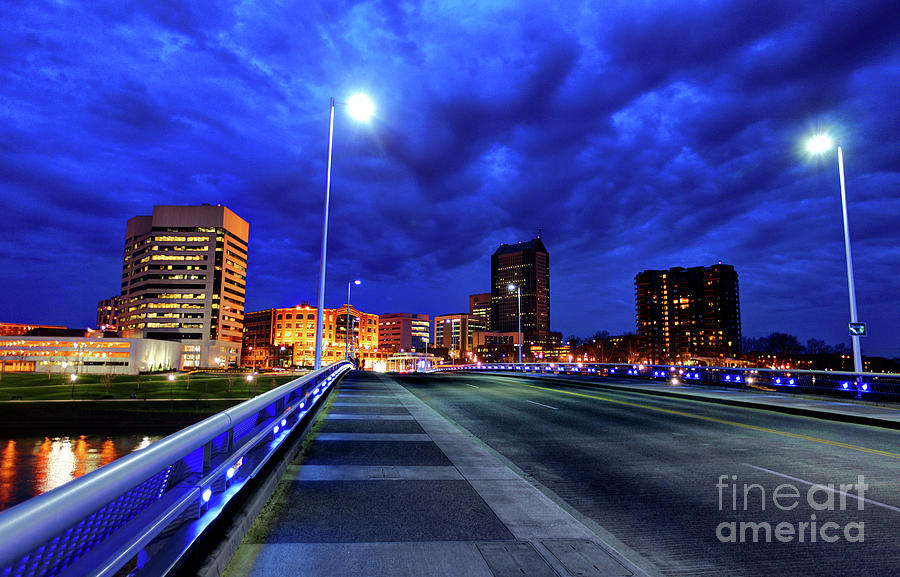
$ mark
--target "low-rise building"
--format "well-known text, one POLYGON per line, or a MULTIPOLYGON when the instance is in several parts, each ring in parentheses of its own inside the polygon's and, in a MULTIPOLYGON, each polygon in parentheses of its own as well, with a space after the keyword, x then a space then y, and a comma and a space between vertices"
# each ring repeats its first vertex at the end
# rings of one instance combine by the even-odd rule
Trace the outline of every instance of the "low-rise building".
POLYGON ((68 373, 75 374, 137 374, 141 372, 173 370, 181 366, 181 343, 161 340, 134 338, 112 338, 91 335, 85 336, 26 336, 0 337, 0 370, 7 372, 68 373))

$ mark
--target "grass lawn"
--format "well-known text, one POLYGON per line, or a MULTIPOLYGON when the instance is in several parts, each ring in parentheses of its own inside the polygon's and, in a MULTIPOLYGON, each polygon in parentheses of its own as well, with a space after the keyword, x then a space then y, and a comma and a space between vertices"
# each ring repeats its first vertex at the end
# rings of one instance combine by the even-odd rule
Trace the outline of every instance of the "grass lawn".
POLYGON ((6 373, 0 375, 0 402, 14 400, 62 400, 151 399, 171 399, 202 400, 248 398, 262 393, 295 379, 300 375, 271 374, 255 375, 252 382, 246 381, 246 374, 211 374, 205 373, 177 374, 174 381, 170 381, 167 374, 139 375, 79 375, 73 385, 68 374, 6 373))

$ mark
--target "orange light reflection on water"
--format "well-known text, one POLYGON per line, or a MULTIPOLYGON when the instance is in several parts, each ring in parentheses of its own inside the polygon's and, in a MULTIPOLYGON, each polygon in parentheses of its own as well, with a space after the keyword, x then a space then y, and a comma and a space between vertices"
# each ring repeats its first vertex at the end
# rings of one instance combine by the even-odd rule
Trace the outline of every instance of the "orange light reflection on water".
POLYGON ((16 440, 8 440, 0 458, 0 509, 5 509, 11 503, 14 490, 14 485, 16 478, 16 440))

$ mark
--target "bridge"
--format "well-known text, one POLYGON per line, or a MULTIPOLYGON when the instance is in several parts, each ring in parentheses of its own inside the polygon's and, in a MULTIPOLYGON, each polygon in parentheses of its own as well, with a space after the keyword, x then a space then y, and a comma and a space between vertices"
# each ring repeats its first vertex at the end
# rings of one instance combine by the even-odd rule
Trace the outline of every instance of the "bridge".
POLYGON ((898 375, 748 369, 564 363, 444 367, 430 374, 382 375, 355 371, 343 361, 279 387, 0 514, 0 575, 415 575, 419 576, 596 575, 879 575, 900 564, 894 529, 900 514, 898 375))

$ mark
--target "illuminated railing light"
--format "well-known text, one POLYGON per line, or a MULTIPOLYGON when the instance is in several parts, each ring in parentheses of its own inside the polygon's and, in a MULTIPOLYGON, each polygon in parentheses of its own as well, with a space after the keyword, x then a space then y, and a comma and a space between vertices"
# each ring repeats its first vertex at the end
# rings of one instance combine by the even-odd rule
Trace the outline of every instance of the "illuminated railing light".
POLYGON ((208 502, 211 498, 212 492, 211 488, 207 487, 202 493, 202 498, 204 503, 208 502))
POLYGON ((282 419, 281 423, 281 427, 285 427, 287 423, 286 417, 285 419, 282 419))
POLYGON ((230 480, 231 479, 233 478, 236 472, 235 468, 234 467, 230 467, 226 472, 226 478, 230 480))
POLYGON ((273 434, 278 434, 280 430, 280 427, 277 425, 276 425, 273 430, 273 434))

